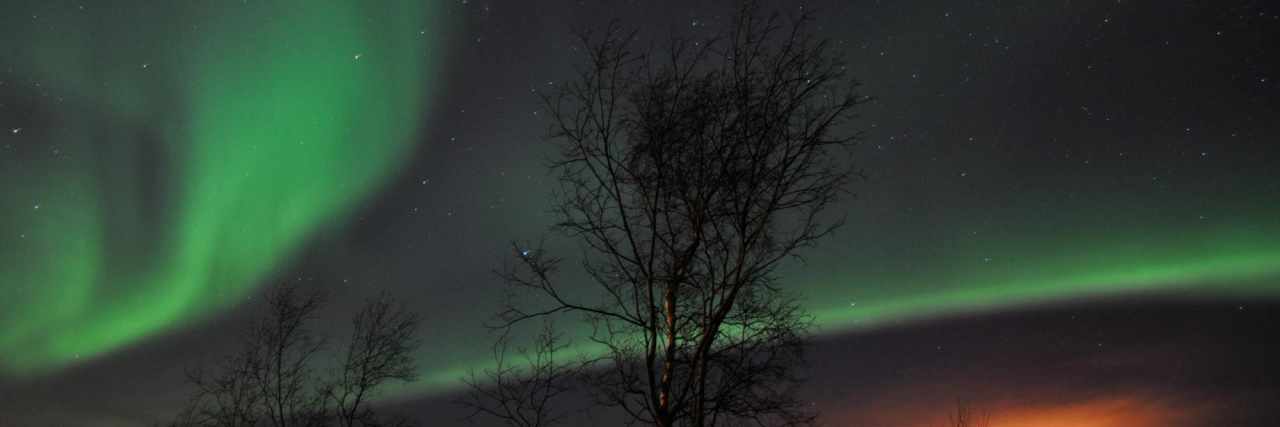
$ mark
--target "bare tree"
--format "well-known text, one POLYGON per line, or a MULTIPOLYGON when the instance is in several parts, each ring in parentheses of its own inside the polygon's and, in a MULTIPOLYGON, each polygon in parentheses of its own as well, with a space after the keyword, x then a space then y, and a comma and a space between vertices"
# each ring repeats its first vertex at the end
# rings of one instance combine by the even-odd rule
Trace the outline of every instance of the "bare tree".
POLYGON ((990 413, 976 408, 967 402, 959 401, 956 404, 955 412, 948 415, 946 427, 990 427, 990 413))
POLYGON ((282 284, 269 291, 266 298, 266 314, 251 325, 237 353, 224 359, 212 373, 199 368, 187 371, 188 381, 198 389, 188 406, 180 415, 180 421, 189 425, 235 427, 265 424, 278 427, 318 425, 322 402, 313 395, 315 385, 308 363, 323 348, 323 342, 306 327, 322 304, 323 298, 319 292, 304 292, 292 284, 282 284))
POLYGON ((701 39, 673 38, 659 49, 637 50, 635 34, 612 24, 603 34, 580 34, 587 61, 574 78, 543 97, 552 122, 550 134, 561 150, 551 166, 560 184, 554 209, 560 219, 555 229, 578 241, 583 251, 581 266, 598 292, 595 300, 579 286, 566 286, 556 277, 562 261, 538 248, 516 247, 516 264, 502 275, 512 286, 535 295, 510 305, 499 315, 501 328, 548 316, 578 313, 592 326, 591 341, 605 349, 586 379, 600 403, 622 409, 635 421, 663 426, 764 425, 810 424, 814 417, 792 394, 802 357, 802 340, 811 322, 775 275, 776 267, 831 232, 840 223, 827 212, 853 173, 841 153, 855 141, 855 135, 833 136, 862 100, 827 41, 810 35, 811 15, 790 19, 761 13, 754 3, 747 3, 719 36, 701 39))
POLYGON ((188 370, 188 380, 197 390, 173 425, 190 426, 244 427, 267 425, 278 427, 301 426, 409 425, 402 420, 390 424, 376 418, 367 401, 384 385, 394 380, 411 381, 415 378, 416 365, 413 355, 420 343, 417 338, 418 318, 402 306, 390 303, 385 296, 367 303, 354 317, 352 335, 333 378, 323 379, 312 366, 323 349, 325 340, 311 331, 309 325, 324 303, 320 292, 305 292, 292 284, 282 284, 267 293, 265 313, 246 331, 240 351, 222 360, 211 372, 200 368, 188 370))
POLYGON ((250 427, 257 424, 259 407, 262 403, 262 398, 250 372, 257 364, 252 361, 253 351, 243 351, 222 360, 212 374, 201 368, 187 370, 187 380, 196 387, 196 391, 188 405, 179 415, 173 425, 182 426, 250 427))
POLYGON ((422 342, 416 337, 420 318, 406 310, 403 305, 393 304, 385 294, 369 302, 352 318, 353 331, 336 380, 324 391, 334 406, 339 424, 344 427, 378 425, 378 421, 368 403, 369 398, 382 386, 392 381, 410 382, 416 379, 417 364, 413 354, 422 342))
POLYGON ((493 346, 494 366, 479 371, 471 370, 463 381, 469 386, 468 394, 456 402, 472 410, 471 418, 481 415, 495 417, 511 427, 543 427, 553 425, 563 420, 568 415, 561 409, 553 408, 553 402, 556 398, 573 390, 573 383, 581 365, 573 360, 565 360, 568 344, 547 320, 531 345, 512 348, 509 333, 505 329, 493 346), (512 357, 517 359, 513 364, 512 357))
POLYGON ((323 348, 324 340, 314 335, 308 326, 323 303, 323 295, 318 292, 304 292, 292 284, 283 284, 271 290, 267 297, 268 313, 250 331, 247 346, 249 350, 249 378, 259 389, 263 407, 270 424, 276 427, 307 425, 320 409, 322 402, 311 393, 318 385, 309 364, 314 356, 323 348))

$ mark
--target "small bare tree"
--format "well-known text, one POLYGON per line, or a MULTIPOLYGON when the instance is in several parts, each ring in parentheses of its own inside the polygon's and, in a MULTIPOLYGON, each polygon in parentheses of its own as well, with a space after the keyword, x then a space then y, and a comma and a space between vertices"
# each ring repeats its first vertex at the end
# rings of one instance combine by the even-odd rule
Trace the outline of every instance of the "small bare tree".
POLYGON ((267 292, 266 313, 249 328, 237 353, 222 360, 211 372, 198 368, 188 371, 188 380, 197 390, 173 426, 250 427, 265 425, 278 427, 339 425, 344 426, 409 425, 402 420, 389 424, 375 417, 367 401, 383 386, 393 380, 410 381, 415 378, 416 365, 412 355, 420 343, 416 337, 418 318, 402 306, 393 304, 385 297, 368 302, 353 318, 353 333, 333 379, 322 378, 312 366, 323 349, 325 340, 311 331, 309 324, 322 306, 324 299, 320 292, 304 292, 293 284, 283 284, 267 292))
POLYGON ((421 341, 416 337, 420 318, 406 310, 403 305, 393 304, 385 294, 367 303, 352 319, 353 330, 336 380, 324 391, 334 406, 339 424, 344 427, 379 425, 378 421, 368 403, 369 398, 382 386, 392 381, 410 382, 416 379, 417 363, 413 356, 421 341))
POLYGON ((472 410, 469 419, 481 415, 495 417, 511 427, 546 427, 562 421, 568 414, 562 409, 553 408, 553 401, 559 396, 572 391, 575 378, 581 366, 565 354, 568 344, 548 320, 530 345, 512 348, 508 331, 504 330, 492 348, 494 366, 478 371, 472 370, 463 380, 468 386, 468 394, 456 402, 472 410))
POLYGON ((323 294, 314 291, 304 292, 295 285, 286 283, 271 290, 267 297, 268 313, 250 331, 247 344, 249 365, 248 373, 251 380, 258 388, 269 424, 278 427, 308 425, 321 409, 322 402, 314 396, 313 389, 318 386, 309 363, 324 347, 324 340, 313 333, 308 326, 324 302, 323 294))
POLYGON ((587 382, 601 403, 622 409, 635 421, 666 427, 762 424, 794 425, 812 423, 813 415, 793 395, 802 361, 802 341, 811 322, 775 275, 776 267, 831 232, 840 222, 825 215, 853 173, 840 153, 854 142, 854 134, 833 135, 862 100, 828 42, 809 33, 810 14, 788 21, 778 14, 764 15, 749 1, 719 36, 702 39, 675 38, 658 50, 638 51, 635 34, 612 25, 602 34, 581 34, 586 61, 575 77, 544 97, 560 152, 551 166, 561 184, 554 209, 560 220, 555 228, 581 243, 582 265, 600 299, 591 299, 581 286, 567 287, 556 278, 562 261, 538 248, 516 247, 517 261, 503 276, 516 289, 531 292, 499 314, 502 328, 549 316, 578 313, 594 330, 589 340, 606 350, 588 372, 587 382))
POLYGON ((210 373, 199 367, 187 371, 187 380, 196 387, 196 391, 188 405, 179 415, 173 426, 190 426, 251 427, 257 425, 258 413, 262 398, 250 372, 258 364, 252 361, 254 354, 249 351, 242 351, 222 360, 214 372, 210 373))
POLYGON ((946 427, 990 427, 990 413, 976 408, 972 405, 963 401, 957 401, 955 411, 948 416, 946 427))
POLYGON ((323 341, 315 336, 307 326, 322 304, 323 298, 319 292, 303 292, 294 284, 282 284, 269 291, 266 298, 266 313, 249 327, 237 353, 224 359, 212 373, 200 368, 187 371, 188 381, 196 387, 196 392, 188 406, 180 415, 180 424, 187 425, 229 427, 249 427, 265 424, 278 427, 318 425, 322 402, 314 397, 313 389, 316 385, 308 364, 323 347, 323 341))

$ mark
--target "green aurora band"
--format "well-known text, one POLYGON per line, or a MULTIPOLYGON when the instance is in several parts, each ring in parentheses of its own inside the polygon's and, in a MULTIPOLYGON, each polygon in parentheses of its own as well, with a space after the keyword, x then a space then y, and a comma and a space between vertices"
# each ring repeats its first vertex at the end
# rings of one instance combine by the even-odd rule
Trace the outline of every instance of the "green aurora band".
POLYGON ((0 158, 4 231, 0 244, 0 373, 27 376, 47 372, 188 323, 241 302, 265 276, 278 269, 313 231, 336 222, 393 175, 413 144, 425 107, 434 40, 441 32, 424 2, 294 1, 250 2, 142 2, 83 7, 73 3, 40 1, 10 6, 0 21, 0 46, 9 77, 4 90, 34 98, 41 121, 4 135, 41 141, 39 148, 0 158))
POLYGON ((1280 244, 1274 237, 1280 234, 1280 222, 1275 215, 1260 215, 1252 218, 1210 225, 1164 228, 1159 225, 1115 231, 1105 227, 1085 228, 1054 234, 1039 233, 1021 242, 1005 241, 994 245, 955 243, 940 253, 918 261, 911 269, 885 270, 866 265, 861 272, 848 272, 843 280, 834 276, 826 279, 856 290, 852 293, 822 286, 803 288, 813 303, 809 304, 822 332, 838 332, 876 327, 904 320, 913 321, 948 315, 987 312, 1008 307, 1043 304, 1138 293, 1146 293, 1203 298, 1241 298, 1268 297, 1280 294, 1280 244))
MULTIPOLYGON (((851 253, 857 249, 841 248, 838 239, 820 245, 806 266, 783 273, 786 281, 794 283, 814 316, 817 335, 838 334, 967 313, 982 313, 1005 308, 1138 293, 1151 293, 1202 298, 1270 298, 1280 294, 1280 240, 1280 218, 1275 209, 1260 205, 1222 202, 1220 211, 1225 219, 1203 220, 1194 216, 1186 220, 1151 221, 1162 208, 1133 209, 1101 213, 1110 219, 1109 223, 1088 223, 1077 218, 1061 223, 1054 219, 1043 220, 1074 232, 1050 232, 1039 227, 1013 227, 993 245, 981 240, 935 236, 942 243, 932 252, 913 247, 903 250, 919 256, 902 264, 884 262, 891 257, 851 253)), ((483 369, 485 365, 464 363, 427 373, 421 380, 394 393, 402 397, 453 390, 470 369, 483 369)), ((568 350, 573 353, 590 353, 599 349, 584 345, 568 350)), ((485 361, 486 354, 475 348, 470 357, 485 361)), ((1018 218, 1017 208, 998 214, 1018 218)), ((431 366, 430 355, 423 355, 422 364, 431 366)))

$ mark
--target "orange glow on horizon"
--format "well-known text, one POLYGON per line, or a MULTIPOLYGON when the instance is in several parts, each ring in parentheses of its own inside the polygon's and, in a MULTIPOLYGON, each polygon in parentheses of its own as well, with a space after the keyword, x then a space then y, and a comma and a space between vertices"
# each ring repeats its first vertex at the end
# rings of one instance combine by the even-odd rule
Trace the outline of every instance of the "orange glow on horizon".
POLYGON ((1182 425, 1199 418, 1202 414, 1198 411, 1188 407, 1176 407, 1153 400, 1128 397, 1097 399, 1063 405, 1041 406, 1008 407, 1002 408, 992 413, 990 427, 1160 427, 1182 425))
MULTIPOLYGON (((1060 403, 1035 403, 1006 401, 989 405, 975 405, 976 409, 987 409, 990 423, 984 427, 1170 427, 1200 425, 1212 415, 1212 405, 1206 404, 1194 405, 1182 404, 1141 394, 1129 394, 1122 396, 1088 398, 1060 403)), ((881 400, 860 408, 849 408, 843 412, 826 414, 824 421, 831 425, 850 425, 884 427, 946 427, 948 416, 956 409, 953 402, 911 402, 881 400)))

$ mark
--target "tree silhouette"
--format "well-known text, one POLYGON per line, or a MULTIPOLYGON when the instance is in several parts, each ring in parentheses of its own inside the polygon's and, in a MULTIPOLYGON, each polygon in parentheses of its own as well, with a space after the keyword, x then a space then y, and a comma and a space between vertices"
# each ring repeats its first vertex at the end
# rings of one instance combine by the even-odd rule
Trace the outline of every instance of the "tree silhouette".
POLYGON ((792 395, 802 358, 802 341, 811 323, 775 273, 776 267, 831 232, 840 223, 827 213, 853 173, 840 153, 854 142, 856 134, 833 135, 862 100, 840 59, 830 53, 829 42, 810 35, 808 13, 787 21, 778 14, 764 15, 754 3, 746 3, 720 36, 697 39, 673 37, 659 49, 637 50, 635 33, 612 23, 602 34, 579 34, 586 60, 574 78, 543 97, 552 122, 550 136, 561 150, 550 166, 560 182, 554 208, 559 220, 555 229, 579 243, 584 255, 581 265, 598 293, 584 293, 582 286, 565 286, 557 276, 563 261, 539 248, 516 245, 515 263, 501 274, 520 295, 499 314, 499 327, 508 328, 532 319, 569 314, 581 315, 593 330, 588 340, 605 351, 583 375, 600 403, 623 410, 634 421, 663 426, 770 424, 789 425, 812 423, 813 415, 792 395))
POLYGON ((504 332, 495 343, 492 350, 494 361, 494 366, 478 371, 471 371, 464 380, 468 387, 467 395, 457 401, 472 411, 470 418, 482 415, 494 417, 511 427, 543 427, 553 425, 565 419, 567 415, 563 409, 553 408, 553 401, 558 397, 574 390, 573 383, 580 371, 581 365, 572 359, 566 360, 567 343, 548 321, 543 323, 542 329, 533 340, 532 344, 513 348, 509 335, 504 332))
POLYGON ((416 337, 419 319, 400 306, 389 303, 386 297, 367 302, 353 318, 353 332, 332 378, 324 378, 314 366, 327 341, 312 332, 309 325, 324 304, 323 294, 316 292, 305 292, 293 284, 282 284, 267 292, 265 313, 246 332, 237 353, 224 358, 210 370, 199 367, 187 371, 188 380, 197 390, 172 425, 179 426, 251 427, 265 425, 279 427, 308 426, 370 426, 383 425, 368 404, 368 400, 380 387, 393 380, 412 381, 417 366, 411 356, 420 343, 416 337))
POLYGON ((376 417, 366 402, 380 386, 390 381, 410 382, 416 379, 417 366, 412 354, 421 343, 416 337, 419 320, 417 316, 409 312, 401 305, 391 303, 386 294, 366 304, 353 318, 353 331, 337 378, 324 392, 334 405, 339 425, 345 427, 361 425, 376 425, 376 417))
POLYGON ((250 427, 256 425, 258 420, 258 410, 262 402, 262 397, 257 386, 253 381, 254 375, 250 371, 259 365, 252 361, 253 354, 248 351, 243 351, 221 360, 213 373, 206 372, 201 366, 187 371, 187 379, 196 389, 192 399, 179 415, 174 425, 179 426, 199 426, 250 427))
POLYGON ((962 401, 958 401, 954 412, 948 415, 946 427, 990 427, 990 413, 978 409, 968 403, 962 401))
POLYGON ((322 410, 322 401, 310 393, 315 384, 309 363, 323 346, 323 341, 312 334, 307 325, 323 302, 322 294, 316 292, 304 293, 293 284, 284 284, 272 289, 266 296, 266 313, 247 330, 240 351, 222 361, 212 373, 199 368, 188 371, 188 381, 197 388, 189 405, 179 417, 179 424, 189 425, 238 427, 264 424, 276 427, 318 425, 315 419, 322 410))
POLYGON ((267 298, 268 308, 267 316, 261 320, 251 329, 247 345, 250 355, 250 381, 258 387, 270 425, 283 427, 309 424, 307 419, 320 410, 321 402, 310 393, 316 385, 310 365, 311 359, 323 348, 324 340, 314 335, 308 326, 323 303, 323 295, 317 292, 303 292, 295 285, 284 285, 272 289, 267 298))

